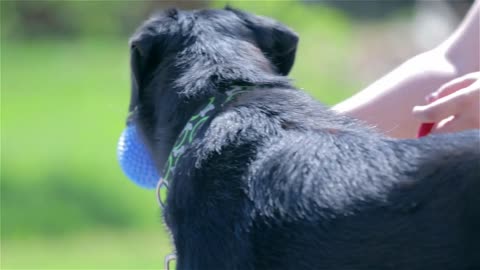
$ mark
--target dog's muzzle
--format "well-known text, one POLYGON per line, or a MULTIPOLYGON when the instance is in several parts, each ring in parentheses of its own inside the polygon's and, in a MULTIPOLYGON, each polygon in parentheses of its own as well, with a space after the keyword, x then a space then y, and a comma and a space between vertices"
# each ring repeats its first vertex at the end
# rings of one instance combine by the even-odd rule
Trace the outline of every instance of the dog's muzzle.
POLYGON ((118 142, 117 151, 118 160, 123 171, 128 178, 136 184, 141 187, 149 189, 153 189, 156 187, 157 183, 160 178, 160 174, 155 166, 152 158, 144 143, 142 141, 134 124, 129 124, 122 133, 118 142))

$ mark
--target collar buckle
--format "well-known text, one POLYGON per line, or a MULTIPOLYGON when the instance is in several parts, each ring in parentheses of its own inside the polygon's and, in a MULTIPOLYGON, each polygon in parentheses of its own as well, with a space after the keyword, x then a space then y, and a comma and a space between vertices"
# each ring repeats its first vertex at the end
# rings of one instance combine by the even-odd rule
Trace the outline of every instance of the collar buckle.
POLYGON ((156 187, 156 197, 158 205, 162 208, 162 211, 165 208, 166 202, 165 203, 166 197, 162 195, 162 193, 166 193, 166 191, 168 188, 168 184, 166 180, 162 177, 160 177, 156 187))
POLYGON ((175 260, 177 259, 175 258, 177 258, 175 254, 167 254, 164 259, 164 269, 169 270, 173 269, 173 267, 171 267, 171 262, 175 260))

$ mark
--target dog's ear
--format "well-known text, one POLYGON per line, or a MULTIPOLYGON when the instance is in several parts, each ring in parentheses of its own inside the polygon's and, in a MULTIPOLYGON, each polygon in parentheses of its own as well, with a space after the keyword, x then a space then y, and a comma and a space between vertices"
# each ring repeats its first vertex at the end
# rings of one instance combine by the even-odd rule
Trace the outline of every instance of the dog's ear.
POLYGON ((264 17, 253 15, 227 6, 225 9, 234 13, 246 23, 247 27, 249 27, 255 35, 256 42, 262 51, 275 66, 280 74, 287 75, 291 69, 294 63, 296 50, 298 42, 298 36, 294 31, 274 20, 264 17))
POLYGON ((139 35, 141 36, 133 37, 130 41, 130 61, 131 75, 132 89, 131 96, 130 111, 134 108, 138 101, 142 90, 146 83, 150 73, 152 72, 159 60, 158 52, 158 48, 153 48, 158 46, 157 37, 148 35, 139 35))
POLYGON ((144 83, 145 77, 152 60, 151 56, 153 44, 155 42, 154 37, 150 36, 142 36, 133 38, 130 42, 131 67, 132 75, 134 81, 139 87, 144 83))
MULTIPOLYGON (((146 21, 142 27, 144 29, 139 33, 135 35, 130 39, 131 61, 132 81, 140 88, 145 85, 145 81, 149 74, 154 71, 155 67, 160 63, 164 46, 163 42, 167 37, 159 33, 155 28, 160 22, 154 16, 152 18, 146 21)), ((176 8, 171 8, 163 12, 162 16, 175 20, 178 20, 179 12, 176 8)))

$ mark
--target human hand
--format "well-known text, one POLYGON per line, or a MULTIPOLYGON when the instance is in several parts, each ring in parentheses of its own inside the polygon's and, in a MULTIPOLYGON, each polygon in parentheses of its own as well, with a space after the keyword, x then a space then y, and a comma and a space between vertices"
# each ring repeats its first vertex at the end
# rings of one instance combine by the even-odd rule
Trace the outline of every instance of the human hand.
POLYGON ((426 98, 429 104, 422 106, 415 106, 413 109, 413 115, 418 119, 425 123, 436 123, 433 128, 432 133, 442 133, 453 132, 470 129, 476 129, 480 128, 480 72, 474 72, 455 79, 445 84, 426 98))

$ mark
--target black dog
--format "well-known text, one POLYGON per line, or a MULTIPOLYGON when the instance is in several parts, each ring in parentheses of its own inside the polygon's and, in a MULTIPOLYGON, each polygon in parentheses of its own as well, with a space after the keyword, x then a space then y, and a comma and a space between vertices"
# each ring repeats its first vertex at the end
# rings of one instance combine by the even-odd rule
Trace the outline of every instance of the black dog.
POLYGON ((163 175, 171 173, 164 217, 172 235, 178 258, 177 269, 335 269, 339 270, 406 269, 480 269, 480 141, 478 131, 428 137, 417 140, 395 140, 385 137, 359 122, 336 114, 304 93, 294 88, 286 77, 293 64, 298 38, 291 30, 272 20, 228 8, 224 10, 203 10, 186 12, 170 10, 147 21, 131 39, 131 59, 133 80, 130 121, 137 124, 163 175), (181 148, 174 148, 175 141, 186 135, 182 131, 193 119, 207 111, 206 120, 181 148), (168 166, 170 152, 182 150, 182 154, 174 166, 168 166), (244 87, 233 97, 229 97, 229 90, 244 87), (211 108, 212 97, 218 102, 211 108))

